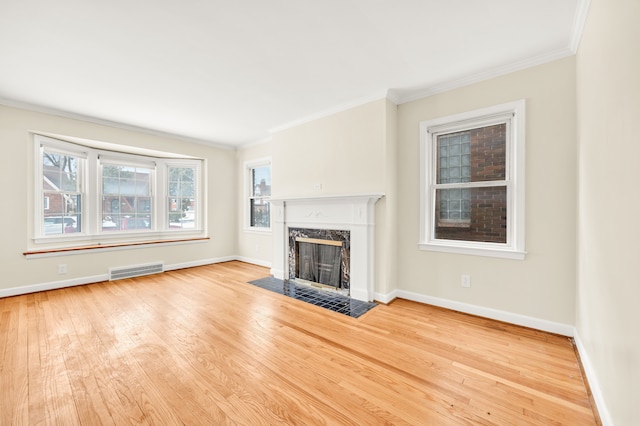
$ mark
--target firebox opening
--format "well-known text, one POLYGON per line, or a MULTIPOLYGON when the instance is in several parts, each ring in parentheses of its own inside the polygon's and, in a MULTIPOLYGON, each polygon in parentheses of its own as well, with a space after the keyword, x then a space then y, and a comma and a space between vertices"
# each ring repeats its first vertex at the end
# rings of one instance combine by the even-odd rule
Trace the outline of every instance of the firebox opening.
POLYGON ((341 287, 342 267, 342 263, 341 256, 343 244, 339 241, 318 239, 314 238, 296 237, 295 242, 296 246, 295 250, 296 256, 295 262, 296 266, 296 278, 331 287, 337 289, 341 287))

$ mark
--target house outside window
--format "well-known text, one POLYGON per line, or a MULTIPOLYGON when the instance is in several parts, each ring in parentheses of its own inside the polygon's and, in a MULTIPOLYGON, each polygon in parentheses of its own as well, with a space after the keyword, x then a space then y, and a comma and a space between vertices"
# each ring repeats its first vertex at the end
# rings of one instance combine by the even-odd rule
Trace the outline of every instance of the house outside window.
POLYGON ((245 167, 248 190, 248 194, 247 221, 249 229, 258 230, 270 230, 271 224, 270 210, 271 184, 271 159, 264 159, 254 162, 246 163, 245 167))
POLYGON ((94 142, 95 147, 35 134, 36 172, 35 212, 34 239, 35 243, 91 241, 123 242, 174 239, 177 234, 200 237, 205 234, 202 206, 206 205, 203 178, 204 161, 200 159, 154 151, 158 156, 142 155, 136 152, 127 152, 125 146, 94 142))
POLYGON ((41 185, 41 197, 43 203, 40 215, 39 228, 44 235, 52 235, 82 232, 83 202, 84 197, 82 179, 85 159, 83 154, 51 148, 42 149, 40 160, 42 172, 40 179, 41 185))
POLYGON ((422 184, 420 249, 521 259, 524 258, 524 100, 449 117, 421 122, 421 170, 422 184))
POLYGON ((102 217, 102 223, 101 230, 106 232, 121 231, 127 232, 152 228, 153 217, 151 193, 154 169, 150 166, 127 164, 115 160, 111 161, 101 162, 102 171, 101 175, 102 201, 101 205, 102 217))

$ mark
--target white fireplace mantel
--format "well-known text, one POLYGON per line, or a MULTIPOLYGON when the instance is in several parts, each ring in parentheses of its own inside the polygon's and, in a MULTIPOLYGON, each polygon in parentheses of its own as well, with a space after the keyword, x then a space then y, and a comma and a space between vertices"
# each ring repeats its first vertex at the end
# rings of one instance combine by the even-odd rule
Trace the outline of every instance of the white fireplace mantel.
POLYGON ((350 271, 350 297, 364 301, 372 301, 374 296, 375 228, 375 203, 385 195, 381 193, 367 194, 307 197, 274 197, 270 199, 272 207, 272 231, 274 248, 271 272, 275 278, 284 279, 289 277, 288 265, 289 239, 289 228, 300 228, 346 230, 350 231, 351 258, 350 271))

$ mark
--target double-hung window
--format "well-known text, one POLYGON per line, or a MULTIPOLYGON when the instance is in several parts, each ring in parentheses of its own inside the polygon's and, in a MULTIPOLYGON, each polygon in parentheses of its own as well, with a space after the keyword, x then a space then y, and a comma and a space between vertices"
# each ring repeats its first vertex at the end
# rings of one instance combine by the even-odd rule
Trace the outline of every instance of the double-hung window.
POLYGON ((41 235, 60 235, 68 233, 80 233, 83 229, 83 217, 84 203, 86 198, 84 191, 85 185, 83 180, 86 162, 86 154, 80 151, 58 146, 42 147, 39 160, 40 172, 38 200, 42 202, 38 209, 40 218, 36 228, 41 235))
POLYGON ((35 135, 37 185, 35 206, 34 241, 38 243, 54 242, 58 243, 84 241, 117 242, 174 239, 178 233, 188 237, 201 237, 206 233, 202 210, 206 203, 204 199, 203 160, 174 154, 154 151, 143 154, 119 145, 85 141, 89 145, 83 145, 46 136, 35 135))
POLYGON ((245 166, 248 198, 247 196, 247 224, 249 229, 258 230, 269 230, 271 226, 270 215, 271 179, 271 159, 263 159, 254 162, 246 163, 245 166))
POLYGON ((101 199, 101 214, 102 220, 101 231, 111 232, 116 231, 129 232, 133 230, 151 229, 154 221, 152 206, 152 189, 154 180, 155 163, 145 163, 105 157, 100 155, 101 199))
POLYGON ((524 258, 524 100, 457 115, 421 122, 421 222, 420 249, 429 250, 500 257, 520 259, 524 258))
POLYGON ((199 168, 192 164, 186 163, 167 163, 168 179, 167 207, 168 215, 168 224, 169 228, 192 229, 196 227, 199 219, 198 214, 199 209, 198 198, 199 168))

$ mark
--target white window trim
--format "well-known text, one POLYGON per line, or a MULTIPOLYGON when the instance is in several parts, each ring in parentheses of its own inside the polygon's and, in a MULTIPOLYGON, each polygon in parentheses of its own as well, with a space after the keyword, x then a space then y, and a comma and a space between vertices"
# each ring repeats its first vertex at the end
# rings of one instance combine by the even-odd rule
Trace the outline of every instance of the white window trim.
MULTIPOLYGON (((169 197, 168 179, 169 173, 169 168, 174 167, 190 167, 194 165, 193 161, 174 159, 164 161, 164 167, 162 167, 162 179, 158 179, 158 191, 164 195, 164 199, 165 207, 169 197)), ((196 167, 194 179, 196 199, 199 204, 203 204, 204 194, 202 186, 206 180, 202 178, 206 168, 203 160, 200 167, 196 167)), ((204 221, 206 213, 206 205, 198 205, 196 208, 196 219, 194 225, 194 230, 204 229, 204 221)), ((169 210, 166 208, 157 213, 157 220, 162 220, 159 223, 169 224, 169 210)), ((169 232, 189 232, 187 227, 187 231, 179 228, 169 228, 169 232)))
POLYGON ((76 246, 80 244, 111 244, 137 242, 171 240, 177 238, 206 237, 207 231, 206 214, 207 210, 205 197, 206 191, 206 163, 203 159, 158 152, 158 157, 140 154, 132 147, 132 152, 127 152, 125 146, 96 142, 100 147, 82 145, 78 143, 34 133, 34 169, 35 173, 34 188, 34 224, 32 240, 34 244, 54 244, 58 247, 65 246, 76 246), (152 164, 155 170, 153 174, 152 191, 154 219, 150 230, 130 231, 102 231, 101 220, 101 168, 100 155, 110 163, 114 162, 148 166, 152 164), (78 156, 86 162, 81 173, 81 184, 83 199, 81 208, 82 232, 66 234, 45 235, 42 224, 43 220, 43 203, 42 178, 43 174, 42 159, 42 151, 45 146, 48 150, 78 156), (197 221, 194 228, 169 228, 166 204, 167 194, 167 170, 170 165, 196 165, 197 175, 196 187, 198 202, 197 221), (112 148, 106 152, 105 147, 112 148))
POLYGON ((426 121, 420 122, 420 225, 419 248, 424 250, 449 253, 495 257, 521 260, 525 259, 525 99, 426 121), (507 159, 507 217, 509 218, 507 226, 507 244, 436 239, 434 234, 435 224, 435 172, 434 167, 435 157, 435 134, 445 131, 453 131, 489 125, 507 114, 511 116, 511 132, 506 151, 507 159))
POLYGON ((248 233, 269 234, 272 232, 271 219, 272 219, 270 214, 270 227, 259 227, 251 226, 250 208, 250 198, 252 194, 252 187, 251 170, 258 167, 269 165, 272 171, 272 157, 264 157, 259 159, 244 162, 243 175, 244 173, 244 200, 243 204, 244 220, 244 231, 248 233))

